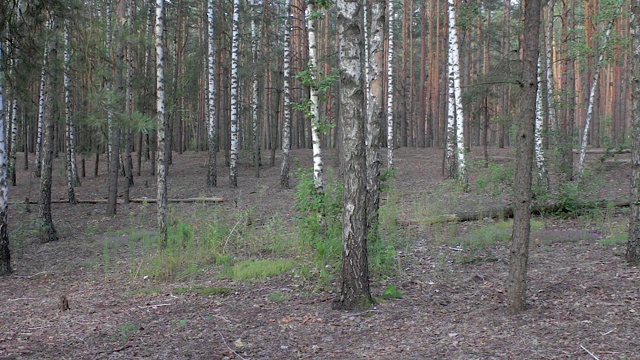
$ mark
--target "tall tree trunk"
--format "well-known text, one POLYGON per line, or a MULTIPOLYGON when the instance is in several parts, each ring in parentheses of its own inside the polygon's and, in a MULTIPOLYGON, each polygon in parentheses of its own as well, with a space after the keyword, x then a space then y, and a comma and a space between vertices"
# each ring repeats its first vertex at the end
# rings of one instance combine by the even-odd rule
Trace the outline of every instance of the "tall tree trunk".
POLYGON ((625 257, 628 264, 634 266, 640 264, 640 0, 633 0, 631 3, 631 22, 630 27, 633 53, 632 58, 632 89, 633 93, 632 98, 632 164, 631 189, 632 198, 631 215, 629 230, 629 237, 627 245, 625 257))
POLYGON ((534 150, 534 139, 536 112, 536 96, 538 84, 538 60, 541 0, 527 0, 524 5, 524 37, 522 46, 523 60, 523 72, 521 81, 523 105, 523 116, 518 120, 516 160, 516 168, 514 182, 514 218, 511 249, 509 274, 507 282, 509 307, 512 312, 519 312, 525 310, 526 300, 526 280, 530 237, 530 213, 532 190, 531 185, 532 165, 534 150))
POLYGON ((369 239, 377 240, 378 234, 378 211, 380 199, 380 172, 382 160, 380 151, 381 135, 381 126, 384 114, 383 110, 384 92, 384 36, 385 10, 386 0, 376 0, 371 3, 370 10, 370 24, 365 23, 364 26, 369 29, 368 36, 365 40, 368 44, 368 56, 367 80, 369 84, 367 88, 367 101, 366 154, 367 178, 367 228, 369 232, 369 239))
POLYGON ((599 49, 598 59, 595 67, 590 90, 587 110, 581 144, 580 149, 580 153, 578 167, 578 178, 582 177, 585 167, 585 160, 589 126, 594 113, 594 108, 596 100, 595 98, 600 72, 603 65, 606 45, 610 37, 611 31, 617 17, 617 7, 616 10, 610 21, 599 49))
POLYGON ((449 83, 449 94, 447 144, 447 160, 446 158, 448 176, 457 178, 465 189, 469 186, 466 172, 464 118, 462 103, 462 95, 460 83, 460 72, 459 45, 457 33, 455 5, 453 0, 448 0, 448 9, 449 21, 448 25, 449 37, 448 65, 449 83), (455 162, 454 159, 454 151, 455 153, 455 162))
MULTIPOLYGON (((112 66, 111 76, 108 76, 105 84, 107 96, 107 104, 106 104, 108 136, 107 145, 107 156, 109 160, 107 164, 110 170, 112 156, 114 145, 114 139, 115 137, 114 130, 119 130, 119 128, 115 128, 113 124, 113 119, 114 113, 112 95, 112 84, 114 75, 113 64, 112 66)), ((114 60, 112 48, 113 36, 113 24, 112 20, 113 4, 112 5, 113 0, 106 0, 106 52, 109 59, 109 63, 112 64, 114 60)), ((108 206, 107 213, 110 214, 109 204, 108 206)), ((111 192, 111 184, 109 190, 111 192)))
POLYGON ((76 204, 77 202, 74 188, 76 183, 77 173, 77 168, 74 168, 75 164, 75 155, 74 130, 72 112, 72 104, 70 64, 70 32, 68 20, 65 20, 64 29, 64 66, 63 77, 65 104, 66 130, 65 134, 66 146, 67 176, 67 187, 68 199, 71 204, 76 204))
MULTIPOLYGON (((17 186, 16 171, 17 143, 17 136, 18 130, 17 126, 19 105, 18 104, 17 91, 13 91, 11 95, 12 95, 12 103, 10 128, 9 149, 9 167, 8 172, 10 181, 12 186, 17 186)), ((14 69, 17 67, 17 60, 11 57, 11 63, 14 69)), ((24 138, 26 144, 26 135, 24 138)), ((27 156, 25 151, 25 157, 27 156)))
POLYGON ((258 91, 258 58, 259 60, 258 28, 256 24, 257 11, 258 5, 255 0, 251 0, 251 30, 252 34, 251 43, 253 70, 252 68, 252 90, 251 101, 252 123, 252 133, 253 137, 252 141, 253 149, 253 163, 255 170, 255 176, 260 178, 261 152, 261 148, 260 123, 258 117, 258 102, 259 98, 258 91))
POLYGON ((284 56, 283 63, 283 124, 282 147, 283 156, 280 174, 280 184, 283 189, 290 188, 289 179, 290 153, 291 141, 291 111, 290 106, 291 104, 290 82, 290 45, 291 23, 291 17, 290 0, 287 0, 286 6, 287 16, 285 22, 284 36, 283 45, 284 49, 283 56, 284 56))
POLYGON ((369 307, 372 303, 369 284, 367 250, 366 179, 367 174, 364 145, 365 115, 364 72, 361 65, 364 63, 363 28, 361 13, 362 9, 361 3, 342 0, 338 0, 338 30, 341 35, 339 57, 339 65, 341 76, 341 123, 343 131, 343 159, 344 173, 343 184, 344 188, 342 224, 343 253, 341 286, 333 308, 350 310, 369 307))
MULTIPOLYGON (((544 125, 543 90, 542 76, 540 71, 537 78, 538 84, 536 95, 536 112, 534 140, 535 154, 535 163, 538 174, 538 184, 547 189, 549 188, 549 182, 548 173, 546 168, 543 143, 544 143, 544 125)), ((543 54, 541 53, 538 60, 538 69, 541 69, 542 58, 543 54)))
MULTIPOLYGON (((3 120, 4 102, 3 82, 0 82, 0 276, 4 276, 9 275, 12 271, 11 260, 11 256, 9 244, 8 221, 8 197, 7 168, 6 145, 5 132, 4 127, 6 122, 3 120)), ((0 49, 0 60, 3 56, 2 49, 0 49)))
MULTIPOLYGON (((56 102, 52 100, 50 105, 49 114, 44 114, 43 119, 42 150, 42 165, 40 183, 39 215, 40 221, 40 239, 42 243, 45 243, 58 240, 57 232, 53 223, 51 209, 52 176, 54 144, 54 124, 53 117, 56 112, 56 102)), ((57 58, 57 40, 49 49, 49 55, 52 60, 57 58)), ((52 88, 55 81, 55 75, 53 72, 47 88, 52 88)), ((57 20, 52 20, 53 24, 52 29, 57 33, 57 20)), ((50 93, 51 89, 47 89, 50 93)))
POLYGON ((553 61, 554 21, 554 16, 555 0, 549 0, 547 6, 547 18, 545 35, 546 39, 545 43, 546 69, 545 73, 546 77, 547 97, 548 121, 552 131, 558 131, 559 127, 556 111, 554 81, 553 61))
POLYGON ((310 1, 307 5, 308 29, 308 41, 309 53, 308 70, 310 74, 310 95, 311 107, 310 112, 312 116, 310 127, 312 139, 314 180, 314 187, 318 193, 324 193, 323 180, 323 164, 321 147, 320 128, 319 130, 320 121, 318 87, 318 78, 317 55, 316 32, 316 19, 317 15, 314 1, 310 1))
POLYGON ((230 154, 230 187, 234 188, 237 187, 237 183, 238 173, 237 166, 239 146, 238 141, 238 126, 239 122, 238 105, 238 92, 239 82, 238 77, 239 33, 239 5, 240 0, 233 0, 232 40, 231 71, 231 127, 230 131, 231 135, 230 154))
MULTIPOLYGON (((41 177, 42 159, 42 141, 46 102, 47 100, 47 80, 48 75, 47 71, 49 51, 49 40, 45 41, 40 86, 39 100, 37 129, 35 155, 35 177, 41 177)), ((47 21, 47 30, 51 31, 53 26, 53 21, 49 18, 47 21)))
POLYGON ((166 156, 167 151, 166 134, 167 125, 165 111, 165 90, 164 67, 164 48, 163 44, 164 22, 164 0, 156 0, 155 15, 155 37, 156 59, 156 96, 157 118, 157 219, 159 232, 162 246, 166 246, 167 242, 167 231, 166 216, 167 198, 166 169, 167 165, 166 156))
POLYGON ((207 47, 208 51, 207 62, 207 103, 208 109, 207 114, 208 152, 209 156, 208 159, 207 186, 217 187, 217 148, 216 139, 217 141, 216 105, 215 72, 216 68, 215 59, 215 15, 215 4, 214 0, 208 0, 207 14, 208 24, 208 38, 207 47))
POLYGON ((394 39, 395 13, 393 0, 388 0, 387 4, 388 12, 388 39, 387 62, 387 94, 386 98, 387 112, 387 169, 392 170, 394 166, 394 148, 395 144, 394 139, 394 101, 393 70, 394 66, 393 62, 394 54, 394 39))

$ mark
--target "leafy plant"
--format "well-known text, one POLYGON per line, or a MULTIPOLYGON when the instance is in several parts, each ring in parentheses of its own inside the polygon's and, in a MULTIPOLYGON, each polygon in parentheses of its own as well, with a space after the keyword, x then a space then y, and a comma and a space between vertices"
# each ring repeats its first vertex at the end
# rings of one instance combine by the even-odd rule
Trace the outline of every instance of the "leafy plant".
POLYGON ((385 289, 382 296, 385 299, 401 299, 403 296, 403 292, 394 285, 396 284, 389 284, 385 289))

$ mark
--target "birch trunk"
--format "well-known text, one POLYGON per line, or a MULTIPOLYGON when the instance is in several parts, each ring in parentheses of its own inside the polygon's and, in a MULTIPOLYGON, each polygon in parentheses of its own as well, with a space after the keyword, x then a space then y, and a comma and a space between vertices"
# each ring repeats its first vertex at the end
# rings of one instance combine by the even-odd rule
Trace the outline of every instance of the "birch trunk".
POLYGON ((546 69, 545 73, 546 77, 548 120, 552 131, 558 131, 559 127, 556 111, 554 88, 553 52, 554 30, 554 16, 555 0, 549 0, 547 7, 546 39, 545 43, 546 69))
POLYGON ((448 176, 457 178, 464 187, 468 188, 468 182, 466 170, 464 131, 464 119, 460 81, 460 72, 459 45, 457 33, 455 5, 453 0, 448 0, 448 10, 449 20, 448 24, 449 36, 448 68, 449 78, 449 102, 447 130, 447 152, 446 167, 448 176))
POLYGON ((323 193, 323 165, 321 149, 321 143, 319 126, 320 124, 318 91, 317 86, 317 55, 316 32, 316 18, 317 16, 314 2, 310 1, 307 5, 308 31, 308 45, 309 57, 308 66, 311 79, 310 94, 311 107, 310 112, 312 116, 310 129, 311 129, 313 155, 314 183, 315 188, 318 193, 323 193))
MULTIPOLYGON (((9 151, 9 167, 8 172, 10 181, 12 186, 17 186, 16 173, 16 167, 17 145, 17 136, 18 128, 17 130, 18 112, 19 108, 18 103, 18 99, 16 95, 16 91, 13 91, 11 95, 13 97, 11 102, 12 106, 10 128, 9 151)), ((18 61, 12 58, 11 61, 12 66, 15 70, 18 61)), ((25 138, 25 144, 26 142, 26 136, 25 138)), ((26 157, 26 151, 25 154, 26 157)))
MULTIPOLYGON (((130 200, 130 188, 134 185, 132 152, 133 132, 128 126, 125 130, 124 138, 125 142, 124 146, 125 152, 123 161, 125 180, 123 196, 123 202, 127 204, 130 200)), ((125 92, 125 113, 130 120, 132 118, 134 105, 133 90, 134 60, 133 55, 134 53, 132 44, 126 44, 126 63, 125 92)), ((135 10, 135 3, 130 1, 126 10, 126 17, 124 20, 127 24, 127 31, 134 34, 133 23, 133 14, 135 10)))
POLYGON ((214 35, 215 25, 215 0, 208 0, 207 16, 208 24, 208 37, 207 48, 208 52, 207 61, 207 116, 208 150, 209 156, 208 160, 207 183, 208 186, 217 187, 217 159, 216 136, 216 100, 215 77, 216 66, 215 63, 215 39, 214 35))
POLYGON ((394 38, 394 33, 395 13, 393 0, 388 0, 387 6, 388 8, 388 42, 387 65, 387 97, 386 101, 387 109, 387 166, 388 170, 392 170, 394 167, 394 117, 394 104, 393 97, 394 93, 393 78, 394 38))
MULTIPOLYGON (((47 97, 47 80, 48 75, 47 71, 49 51, 49 40, 45 41, 40 86, 37 131, 36 139, 35 160, 35 177, 41 177, 42 159, 42 145, 43 129, 45 113, 45 108, 47 97)), ((47 30, 52 30, 52 19, 47 19, 47 30)))
POLYGON ((235 188, 237 184, 238 173, 237 166, 239 146, 238 139, 239 114, 238 113, 238 78, 239 34, 239 12, 240 0, 233 0, 232 40, 231 63, 231 88, 230 99, 231 105, 230 134, 231 138, 230 149, 230 187, 235 188))
POLYGON ((74 160, 75 155, 73 139, 73 130, 71 89, 70 46, 69 22, 65 19, 64 32, 64 62, 63 77, 65 105, 66 132, 65 132, 67 171, 67 189, 68 199, 71 204, 76 204, 77 202, 74 189, 75 183, 75 178, 74 174, 77 174, 77 170, 74 171, 75 159, 74 160))
POLYGON ((630 28, 632 44, 632 99, 632 161, 631 192, 632 196, 631 203, 631 216, 629 230, 629 237, 627 245, 625 257, 628 264, 634 266, 640 264, 640 0, 633 0, 631 4, 631 13, 630 28))
POLYGON ((600 71, 603 65, 606 45, 610 37, 611 31, 617 17, 618 8, 617 8, 609 23, 607 28, 599 50, 598 60, 597 61, 593 76, 589 95, 589 99, 582 138, 580 149, 578 168, 578 178, 580 178, 583 174, 585 167, 586 150, 588 138, 588 132, 593 115, 595 102, 595 97, 600 71))
POLYGON ((255 176, 260 177, 261 152, 260 133, 260 125, 258 117, 258 61, 259 57, 258 34, 258 30, 256 25, 257 7, 256 0, 251 0, 252 14, 251 25, 252 39, 251 44, 253 65, 252 74, 252 93, 251 100, 252 122, 252 133, 253 137, 252 141, 253 145, 253 161, 255 169, 255 176))
MULTIPOLYGON (((8 196, 7 167, 6 146, 4 113, 4 101, 3 82, 0 82, 0 276, 4 276, 8 275, 12 272, 11 261, 11 256, 9 244, 8 221, 8 196)), ((0 60, 2 57, 2 48, 0 48, 0 60)))
POLYGON ((156 60, 156 84, 157 132, 157 219, 159 232, 162 245, 166 247, 167 239, 166 208, 167 207, 166 160, 166 132, 165 97, 164 60, 163 34, 164 32, 164 0, 156 0, 155 13, 155 38, 156 60))
POLYGON ((283 156, 280 175, 280 184, 283 189, 287 189, 290 187, 289 180, 290 153, 291 141, 291 110, 290 73, 290 44, 291 22, 291 17, 290 0, 287 0, 287 17, 285 21, 284 37, 283 68, 283 124, 282 147, 283 156))
POLYGON ((364 62, 363 27, 361 13, 362 7, 360 2, 338 0, 338 30, 340 35, 339 64, 341 76, 340 111, 343 141, 344 193, 343 192, 342 237, 343 242, 341 287, 334 303, 334 308, 351 310, 369 307, 372 303, 369 283, 367 249, 366 178, 367 174, 365 154, 364 137, 366 118, 365 113, 364 72, 362 66, 364 62))
POLYGON ((385 0, 376 0, 371 3, 370 10, 370 23, 365 23, 365 29, 369 29, 367 33, 366 43, 368 66, 366 70, 367 74, 366 79, 368 86, 366 86, 367 102, 366 154, 367 164, 367 228, 370 233, 369 239, 378 240, 378 213, 380 198, 380 172, 382 160, 380 151, 381 135, 381 126, 383 119, 383 111, 384 89, 383 85, 384 49, 385 0))
MULTIPOLYGON (((543 105, 542 82, 542 78, 540 72, 538 74, 538 85, 536 95, 536 112, 534 141, 535 153, 535 161, 538 174, 538 181, 540 185, 547 189, 549 188, 549 181, 548 174, 545 163, 544 149, 543 145, 544 141, 543 136, 544 128, 544 110, 543 105)), ((542 69, 540 68, 542 54, 541 53, 538 62, 538 69, 542 69)))

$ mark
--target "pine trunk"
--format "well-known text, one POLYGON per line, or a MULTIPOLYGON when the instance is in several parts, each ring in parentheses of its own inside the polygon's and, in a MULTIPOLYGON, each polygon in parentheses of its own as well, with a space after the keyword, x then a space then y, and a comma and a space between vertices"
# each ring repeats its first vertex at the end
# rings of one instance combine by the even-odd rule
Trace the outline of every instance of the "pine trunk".
POLYGON ((514 218, 511 249, 510 254, 510 266, 507 284, 510 311, 519 312, 525 310, 526 300, 526 279, 528 263, 532 189, 531 185, 532 166, 534 151, 534 138, 536 115, 536 96, 538 84, 538 71, 537 66, 538 60, 541 0, 527 0, 524 6, 524 37, 522 46, 523 60, 522 94, 523 104, 523 116, 519 119, 517 133, 516 168, 514 182, 514 218))
POLYGON ((253 163, 255 170, 255 176, 260 178, 261 152, 261 147, 260 124, 258 117, 258 102, 259 98, 258 91, 258 60, 259 58, 258 29, 256 24, 257 10, 256 11, 258 5, 255 0, 252 0, 252 16, 251 25, 252 39, 251 43, 253 68, 252 71, 252 92, 251 99, 252 121, 252 133, 253 137, 252 141, 253 149, 253 163))
POLYGON ((640 264, 640 0, 633 0, 631 6, 631 22, 630 27, 633 53, 631 62, 632 64, 632 126, 631 130, 632 138, 632 164, 631 187, 632 200, 631 203, 631 216, 629 230, 629 237, 626 252, 626 260, 629 265, 636 265, 640 264))

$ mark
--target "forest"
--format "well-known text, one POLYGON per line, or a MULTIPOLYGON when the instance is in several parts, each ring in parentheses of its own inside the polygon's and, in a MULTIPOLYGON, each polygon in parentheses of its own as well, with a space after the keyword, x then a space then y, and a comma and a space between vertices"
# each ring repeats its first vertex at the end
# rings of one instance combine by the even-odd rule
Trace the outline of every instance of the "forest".
POLYGON ((631 359, 637 357, 640 302, 640 6, 639 0, 94 0, 4 1, 0 4, 0 349, 0 358, 41 359, 77 358, 352 359, 440 358, 445 359, 631 359))

